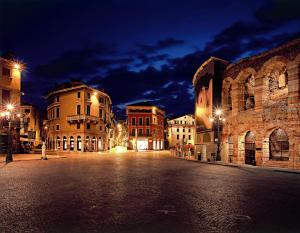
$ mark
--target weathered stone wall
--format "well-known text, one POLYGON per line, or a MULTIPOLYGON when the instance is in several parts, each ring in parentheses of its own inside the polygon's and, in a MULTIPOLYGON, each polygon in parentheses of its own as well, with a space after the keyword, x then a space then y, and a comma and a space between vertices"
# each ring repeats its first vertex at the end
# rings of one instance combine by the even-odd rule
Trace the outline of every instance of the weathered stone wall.
MULTIPOLYGON (((240 164, 244 164, 246 154, 249 155, 249 151, 246 152, 245 135, 250 131, 255 135, 255 161, 257 166, 268 166, 292 168, 300 169, 300 63, 300 40, 295 40, 290 43, 275 49, 229 66, 226 71, 223 81, 222 100, 222 107, 225 111, 227 122, 223 129, 222 138, 222 156, 224 161, 240 164), (281 154, 288 153, 288 160, 275 160, 270 158, 270 144, 275 142, 270 142, 270 136, 274 130, 281 128, 288 136, 288 151, 281 154), (254 83, 254 107, 250 109, 246 102, 251 94, 247 82, 250 76, 254 78, 252 82, 254 83), (231 110, 228 106, 228 87, 231 86, 231 110)), ((283 143, 278 138, 278 143, 283 143)))

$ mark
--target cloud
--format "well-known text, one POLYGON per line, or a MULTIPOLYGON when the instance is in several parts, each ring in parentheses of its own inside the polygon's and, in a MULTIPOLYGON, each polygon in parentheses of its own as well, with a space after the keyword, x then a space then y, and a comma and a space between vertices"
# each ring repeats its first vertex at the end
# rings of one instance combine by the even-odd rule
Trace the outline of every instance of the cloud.
POLYGON ((171 38, 167 38, 162 40, 157 41, 154 45, 144 44, 137 44, 138 52, 139 54, 140 52, 149 54, 158 52, 158 51, 169 48, 182 45, 186 42, 183 40, 171 38))

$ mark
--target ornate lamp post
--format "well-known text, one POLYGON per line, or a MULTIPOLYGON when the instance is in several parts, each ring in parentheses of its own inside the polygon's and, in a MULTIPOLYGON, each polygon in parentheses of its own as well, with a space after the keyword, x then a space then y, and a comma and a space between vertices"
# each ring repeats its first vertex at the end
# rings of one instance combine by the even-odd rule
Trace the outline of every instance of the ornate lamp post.
POLYGON ((222 110, 220 109, 216 109, 213 115, 209 120, 215 125, 216 125, 217 129, 217 148, 216 161, 220 161, 221 160, 220 151, 220 126, 225 123, 226 119, 224 118, 222 114, 222 110))

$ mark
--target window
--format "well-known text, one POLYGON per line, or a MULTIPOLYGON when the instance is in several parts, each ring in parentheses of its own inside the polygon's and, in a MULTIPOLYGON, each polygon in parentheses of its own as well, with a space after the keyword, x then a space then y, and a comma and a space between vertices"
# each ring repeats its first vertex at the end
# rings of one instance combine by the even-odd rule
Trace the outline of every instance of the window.
POLYGON ((81 97, 81 93, 79 92, 77 92, 77 98, 80 98, 81 97))
POLYGON ((30 113, 30 109, 25 109, 25 113, 28 114, 30 113))
POLYGON ((77 129, 80 129, 80 123, 77 123, 77 129))
POLYGON ((191 129, 188 129, 189 134, 191 131, 191 129))
POLYGON ((146 131, 146 136, 150 136, 150 129, 147 128, 146 131))
POLYGON ((150 124, 150 118, 148 117, 146 117, 146 126, 149 126, 150 124))
POLYGON ((99 97, 99 101, 100 103, 104 103, 104 101, 103 97, 99 97))
MULTIPOLYGON (((80 115, 80 111, 81 107, 80 105, 77 105, 76 111, 77 115, 80 115)), ((79 91, 79 93, 80 93, 80 92, 79 91)))
POLYGON ((143 135, 143 130, 142 129, 138 129, 138 135, 141 136, 143 135))
POLYGON ((90 99, 90 95, 91 97, 90 93, 87 93, 87 98, 90 99))
POLYGON ((139 125, 142 125, 143 124, 143 120, 142 117, 140 117, 138 118, 139 122, 139 125))
POLYGON ((177 132, 179 132, 179 128, 177 128, 177 132))
POLYGON ((187 124, 186 120, 185 123, 186 124, 187 124))
POLYGON ((8 90, 4 90, 3 88, 2 93, 2 103, 7 104, 5 103, 9 103, 11 99, 10 95, 10 91, 8 90))
POLYGON ((9 69, 5 67, 3 67, 2 70, 2 75, 5 76, 10 77, 11 76, 11 72, 10 69, 9 69))
POLYGON ((131 135, 134 136, 136 136, 136 133, 135 135, 136 130, 134 129, 132 129, 131 135))
POLYGON ((177 135, 177 140, 179 140, 179 135, 177 135))
POLYGON ((191 135, 188 135, 188 139, 191 140, 191 135))
POLYGON ((185 129, 183 127, 183 132, 185 132, 185 129))
POLYGON ((56 108, 56 118, 59 118, 60 117, 60 113, 59 108, 56 108))
POLYGON ((131 121, 132 125, 136 125, 136 118, 134 117, 130 119, 132 120, 131 121))
POLYGON ((100 124, 100 131, 102 131, 102 126, 100 124))
POLYGON ((57 124, 56 127, 56 131, 59 131, 60 129, 60 125, 57 124))
POLYGON ((185 139, 185 135, 183 135, 183 139, 185 139))
POLYGON ((56 102, 59 102, 59 96, 56 96, 56 102))
POLYGON ((86 111, 86 115, 90 115, 90 105, 87 105, 86 111))
POLYGON ((87 123, 86 125, 87 129, 90 129, 90 123, 87 123))
POLYGON ((103 110, 101 109, 99 109, 99 116, 102 120, 103 118, 103 110))

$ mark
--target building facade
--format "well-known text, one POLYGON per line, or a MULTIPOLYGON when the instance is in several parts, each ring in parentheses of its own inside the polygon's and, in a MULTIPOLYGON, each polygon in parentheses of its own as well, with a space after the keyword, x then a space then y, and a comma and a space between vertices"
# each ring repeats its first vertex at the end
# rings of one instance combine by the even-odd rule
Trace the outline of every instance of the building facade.
POLYGON ((183 116, 169 120, 168 121, 168 127, 167 127, 169 147, 175 147, 176 145, 180 145, 189 144, 194 145, 195 127, 195 122, 194 115, 190 114, 188 115, 183 116))
POLYGON ((127 116, 128 127, 129 137, 129 149, 146 150, 160 150, 164 149, 164 116, 165 112, 161 109, 146 102, 141 102, 143 103, 139 103, 128 105, 126 110, 127 116))
POLYGON ((46 122, 45 128, 47 131, 47 148, 58 151, 101 151, 108 150, 110 146, 110 137, 113 116, 112 111, 112 102, 110 96, 104 92, 90 87, 81 82, 70 82, 60 86, 46 96, 48 106, 47 109, 47 115, 48 119, 46 122))
POLYGON ((21 111, 20 112, 22 116, 20 120, 20 137, 21 145, 24 149, 28 148, 32 148, 42 143, 41 134, 41 125, 42 127, 39 110, 35 107, 31 105, 21 105, 20 107, 21 111))
MULTIPOLYGON (((11 103, 14 107, 14 112, 18 111, 20 110, 21 88, 21 73, 22 69, 21 64, 19 64, 14 61, 6 59, 0 57, 0 110, 1 114, 7 111, 7 105, 11 103)), ((6 153, 8 142, 8 122, 4 116, 1 116, 0 121, 0 153, 6 153)), ((20 127, 19 120, 15 119, 12 125, 12 136, 13 152, 18 151, 20 143, 20 139, 19 135, 20 127)))
POLYGON ((211 122, 210 119, 213 115, 215 109, 221 107, 221 100, 222 84, 223 74, 229 62, 215 57, 211 57, 200 66, 196 72, 193 78, 193 84, 195 92, 195 153, 196 157, 201 156, 201 160, 216 160, 217 147, 216 140, 218 140, 218 132, 216 125, 211 122))
POLYGON ((235 64, 228 65, 223 77, 222 96, 222 107, 226 114, 226 124, 224 125, 222 139, 222 156, 224 161, 231 163, 290 168, 300 168, 300 38, 277 48, 249 58, 240 60, 235 64))

